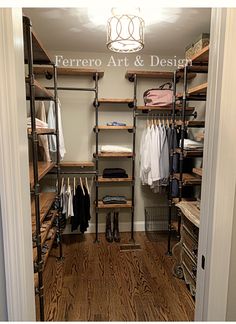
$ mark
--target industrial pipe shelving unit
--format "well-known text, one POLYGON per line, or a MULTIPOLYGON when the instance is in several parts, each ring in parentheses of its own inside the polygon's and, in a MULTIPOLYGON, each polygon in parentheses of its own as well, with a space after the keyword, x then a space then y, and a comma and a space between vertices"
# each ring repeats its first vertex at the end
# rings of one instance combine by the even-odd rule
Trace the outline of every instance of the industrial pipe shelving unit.
POLYGON ((32 161, 30 164, 30 185, 31 195, 32 229, 33 242, 36 246, 33 248, 35 280, 35 292, 39 299, 39 304, 40 320, 44 322, 44 298, 43 271, 55 238, 57 238, 57 242, 59 246, 59 258, 62 258, 62 248, 60 224, 59 191, 60 169, 59 141, 58 120, 58 107, 57 84, 57 69, 55 65, 51 60, 33 30, 30 18, 23 16, 24 52, 24 60, 28 67, 28 75, 26 78, 26 98, 30 103, 31 126, 28 130, 28 137, 31 142, 32 152, 32 161), (35 101, 52 100, 55 104, 55 121, 56 129, 40 128, 36 128, 36 112, 35 101), (56 143, 57 153, 55 162, 43 162, 38 160, 38 135, 56 136, 56 143), (54 84, 53 88, 54 94, 43 87, 35 80, 34 73, 34 64, 42 64, 52 66, 54 84), (40 192, 40 181, 54 166, 57 170, 57 187, 55 186, 55 193, 40 192), (53 232, 48 244, 48 249, 46 254, 42 255, 42 247, 46 240, 48 234, 51 228, 53 232), (46 217, 51 217, 44 233, 41 233, 41 225, 46 217))
POLYGON ((174 89, 172 113, 173 115, 173 120, 175 120, 176 108, 176 102, 180 100, 182 107, 181 120, 179 124, 173 125, 173 132, 175 127, 181 127, 181 145, 177 150, 173 146, 174 144, 172 140, 172 148, 170 154, 170 159, 171 165, 169 187, 169 213, 168 236, 168 243, 167 252, 170 256, 172 254, 171 247, 171 236, 173 227, 177 230, 179 237, 180 235, 180 228, 181 218, 178 216, 178 223, 173 226, 172 222, 172 208, 175 203, 184 199, 183 194, 183 187, 187 185, 191 186, 196 185, 201 185, 201 172, 197 171, 193 169, 191 174, 185 174, 183 168, 184 159, 191 158, 203 157, 203 149, 188 150, 184 149, 184 142, 185 132, 187 128, 205 128, 205 121, 187 121, 186 119, 187 103, 191 101, 206 101, 207 89, 207 82, 199 85, 192 88, 188 88, 189 74, 199 74, 197 73, 208 74, 209 45, 208 45, 192 58, 191 62, 189 62, 183 67, 174 72, 174 89), (177 74, 179 73, 183 73, 183 93, 177 94, 176 92, 177 74), (173 158, 176 153, 179 157, 179 173, 174 175, 173 164, 173 158), (173 199, 172 194, 173 179, 178 180, 178 190, 179 190, 177 199, 173 199))

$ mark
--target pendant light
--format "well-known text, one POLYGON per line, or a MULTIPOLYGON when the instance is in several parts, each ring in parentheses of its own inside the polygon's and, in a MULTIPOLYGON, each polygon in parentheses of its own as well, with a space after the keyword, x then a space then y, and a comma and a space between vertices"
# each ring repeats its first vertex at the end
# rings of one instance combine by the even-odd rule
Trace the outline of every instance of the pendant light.
POLYGON ((107 29, 107 48, 113 52, 126 53, 131 53, 139 51, 144 47, 144 20, 140 16, 139 9, 129 10, 121 10, 113 8, 112 11, 112 17, 108 18, 107 29))

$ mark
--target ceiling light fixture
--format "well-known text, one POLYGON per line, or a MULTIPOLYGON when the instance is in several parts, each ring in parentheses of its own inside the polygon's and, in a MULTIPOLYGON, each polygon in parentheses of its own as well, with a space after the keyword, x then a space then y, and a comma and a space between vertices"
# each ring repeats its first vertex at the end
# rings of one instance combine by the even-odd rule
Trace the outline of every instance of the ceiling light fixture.
POLYGON ((131 53, 139 51, 144 48, 144 20, 140 16, 139 9, 131 10, 124 10, 112 9, 113 16, 108 19, 107 28, 107 48, 112 51, 122 53, 131 53))

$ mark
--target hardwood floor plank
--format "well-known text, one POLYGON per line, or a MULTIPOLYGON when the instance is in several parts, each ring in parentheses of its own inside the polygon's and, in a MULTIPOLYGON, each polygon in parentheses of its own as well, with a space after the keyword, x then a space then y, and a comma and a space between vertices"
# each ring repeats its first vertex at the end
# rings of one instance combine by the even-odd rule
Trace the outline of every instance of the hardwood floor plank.
MULTIPOLYGON (((93 244, 94 236, 90 234, 82 235, 63 235, 64 261, 55 261, 57 250, 53 249, 48 261, 44 272, 45 300, 45 316, 47 321, 192 321, 194 317, 194 302, 184 282, 174 277, 172 273, 173 259, 165 255, 166 249, 166 237, 160 237, 157 242, 149 241, 144 233, 136 233, 136 242, 141 245, 141 250, 120 251, 120 243, 107 243, 104 236, 100 236, 100 243, 93 244)), ((122 232, 122 244, 129 242, 130 235, 122 232)))

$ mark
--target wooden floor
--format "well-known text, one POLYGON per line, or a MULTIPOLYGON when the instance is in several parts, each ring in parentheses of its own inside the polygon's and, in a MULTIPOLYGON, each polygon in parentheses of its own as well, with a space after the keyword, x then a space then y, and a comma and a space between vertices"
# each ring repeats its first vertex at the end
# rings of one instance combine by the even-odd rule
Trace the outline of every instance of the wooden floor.
MULTIPOLYGON (((144 233, 136 233, 136 240, 141 246, 141 250, 131 251, 120 251, 119 244, 115 243, 107 243, 102 234, 98 245, 93 243, 94 235, 88 234, 83 239, 78 235, 63 235, 65 260, 61 262, 56 261, 57 250, 53 250, 46 267, 44 274, 44 281, 46 298, 45 307, 46 320, 51 321, 192 321, 194 316, 194 302, 184 282, 172 276, 173 259, 165 255, 166 249, 166 238, 160 238, 158 242, 152 242, 148 240, 144 233)), ((128 243, 128 235, 122 232, 122 243, 128 243)))

